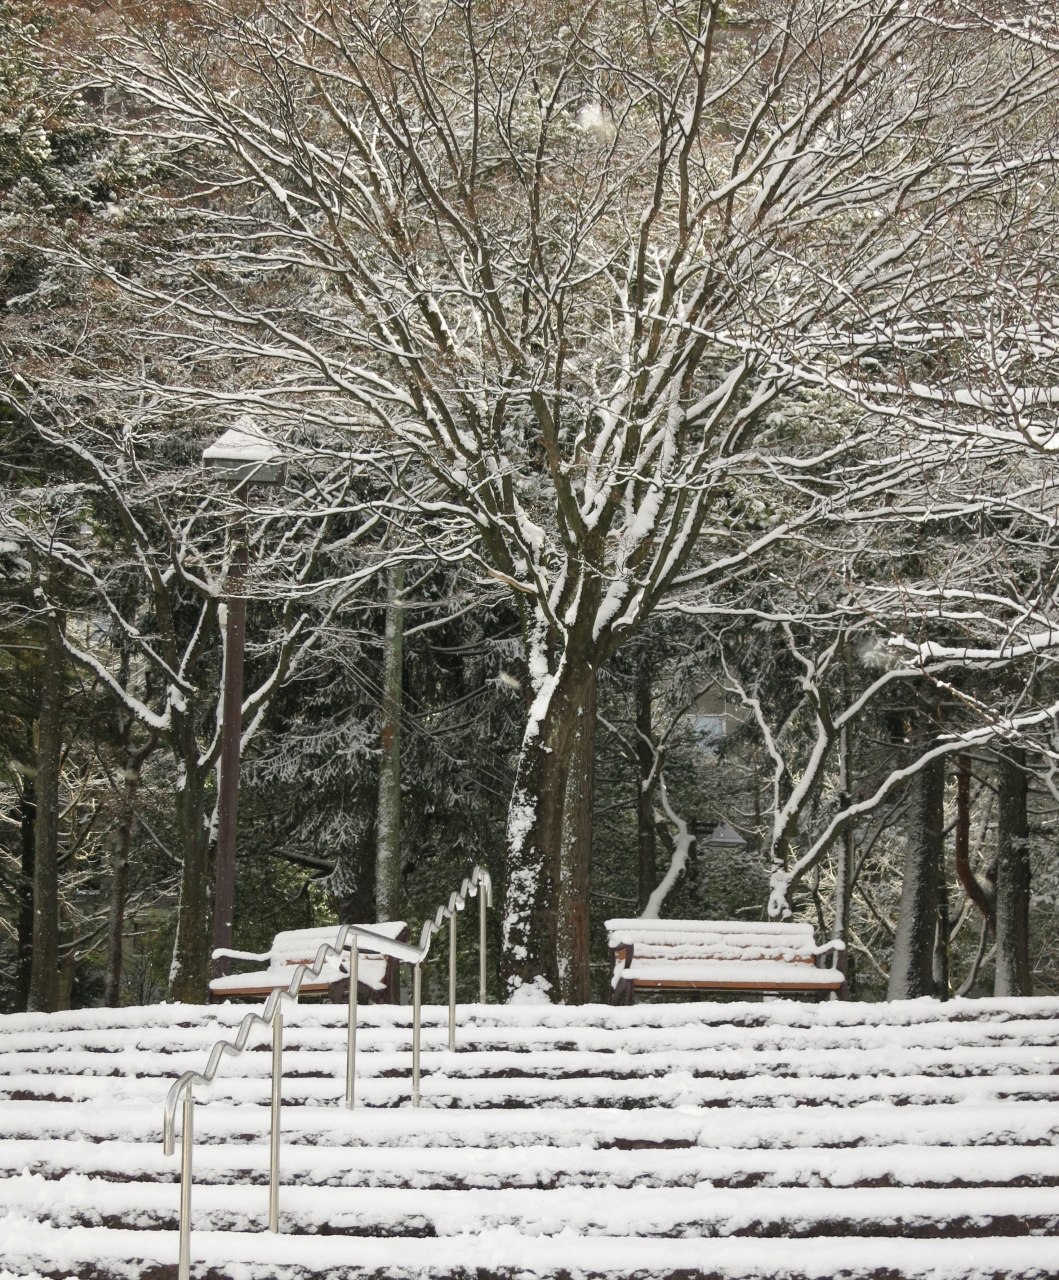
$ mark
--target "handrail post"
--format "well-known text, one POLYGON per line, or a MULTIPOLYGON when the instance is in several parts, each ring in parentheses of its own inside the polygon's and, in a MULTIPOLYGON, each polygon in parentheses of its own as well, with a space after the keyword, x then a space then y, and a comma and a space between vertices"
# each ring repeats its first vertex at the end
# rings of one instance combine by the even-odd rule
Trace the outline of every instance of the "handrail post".
POLYGON ((479 881, 478 892, 480 907, 479 918, 479 945, 480 949, 479 966, 479 1002, 484 1005, 487 1001, 487 993, 486 976, 487 970, 486 947, 486 900, 484 883, 479 881))
POLYGON ((181 1158, 178 1280, 190 1280, 190 1248, 193 1125, 193 1108, 192 1089, 189 1083, 186 1090, 183 1107, 181 1158))
POLYGON ((448 1043, 449 1051, 456 1052, 456 1030, 455 1026, 456 1010, 456 931, 457 913, 454 907, 450 917, 449 928, 449 996, 448 1043))
POLYGON ((412 1107, 420 1107, 420 1033, 421 1011, 421 966, 417 963, 414 967, 413 990, 413 1064, 412 1107))
POLYGON ((271 1125, 270 1168, 269 1231, 276 1233, 279 1229, 278 1207, 282 1060, 283 1026, 283 1018, 281 1006, 277 1006, 273 1021, 271 1125))
POLYGON ((354 1106, 354 1095, 357 1013, 359 970, 359 950, 357 936, 354 932, 351 937, 351 944, 349 968, 348 1016, 347 1039, 346 1085, 345 1096, 346 1106, 352 1110, 354 1106))

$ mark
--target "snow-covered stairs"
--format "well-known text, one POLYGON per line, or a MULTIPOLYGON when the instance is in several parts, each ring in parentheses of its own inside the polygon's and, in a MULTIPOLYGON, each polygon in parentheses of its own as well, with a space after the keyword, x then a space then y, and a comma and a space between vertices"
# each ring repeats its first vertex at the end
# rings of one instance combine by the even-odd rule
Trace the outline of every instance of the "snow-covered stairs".
MULTIPOLYGON (((311 1005, 287 1012, 279 1237, 267 1232, 269 1044, 226 1064, 211 1090, 196 1092, 193 1274, 200 1277, 489 1276, 958 1277, 1059 1277, 1059 1000, 881 1005, 773 1003, 564 1008, 460 1006, 457 1054, 446 1051, 445 1011, 425 1009, 422 1107, 410 1108, 410 1010, 373 1007, 361 1011, 356 1110, 343 1108, 344 1009, 311 1005)), ((162 1104, 172 1077, 202 1065, 214 1040, 235 1028, 245 1008, 156 1007, 0 1018, 0 1271, 83 1278, 175 1276, 179 1161, 161 1153, 162 1104)))

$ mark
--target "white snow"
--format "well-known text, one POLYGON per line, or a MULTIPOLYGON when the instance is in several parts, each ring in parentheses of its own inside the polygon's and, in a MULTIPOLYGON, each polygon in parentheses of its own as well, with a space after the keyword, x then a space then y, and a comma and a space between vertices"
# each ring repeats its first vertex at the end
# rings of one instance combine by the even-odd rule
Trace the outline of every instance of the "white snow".
MULTIPOLYGON (((571 1007, 544 1004, 458 1005, 460 1053, 447 1052, 447 1009, 424 1009, 422 1108, 409 1107, 410 1009, 361 1007, 356 1110, 342 1104, 345 1008, 327 1005, 292 1007, 286 1017, 279 1236, 266 1232, 270 1053, 251 1051, 195 1096, 192 1273, 264 1280, 377 1273, 415 1280, 481 1271, 524 1276, 664 1277, 681 1270, 733 1278, 873 1277, 888 1270, 909 1280, 1055 1276, 1059 1262, 1059 999, 813 1004, 795 1002, 571 1007)), ((246 1006, 167 1006, 0 1017, 0 1269, 0 1278, 97 1274, 131 1278, 175 1262, 180 1162, 162 1154, 161 1103, 174 1076, 203 1062, 213 1041, 237 1024, 246 1006)), ((731 944, 732 930, 673 922, 670 946, 731 944)), ((798 926, 765 926, 760 943, 800 951, 807 943, 798 926)))

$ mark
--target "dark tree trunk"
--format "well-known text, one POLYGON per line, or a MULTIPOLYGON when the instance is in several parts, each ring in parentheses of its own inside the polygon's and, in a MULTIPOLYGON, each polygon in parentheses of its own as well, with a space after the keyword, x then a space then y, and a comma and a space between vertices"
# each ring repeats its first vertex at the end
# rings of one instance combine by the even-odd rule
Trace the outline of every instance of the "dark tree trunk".
POLYGON ((18 947, 16 984, 18 1009, 23 1012, 28 1006, 33 951, 35 834, 36 802, 35 778, 28 767, 23 779, 20 801, 21 864, 18 892, 17 947, 18 947))
MULTIPOLYGON (((848 942, 850 904, 852 895, 855 847, 855 835, 852 821, 847 821, 839 837, 834 894, 834 914, 831 935, 833 941, 848 942)), ((853 738, 851 725, 847 722, 842 725, 839 735, 839 780, 840 804, 844 810, 853 802, 853 738)), ((843 682, 844 704, 849 707, 852 696, 852 680, 850 647, 848 642, 844 645, 843 682)))
POLYGON ((916 998, 935 994, 933 964, 937 923, 939 870, 944 838, 944 759, 939 757, 923 767, 915 777, 904 873, 888 988, 888 1000, 916 998))
POLYGON ((183 857, 177 932, 170 978, 170 995, 175 1000, 190 1003, 207 1003, 212 932, 211 921, 209 835, 205 819, 205 770, 185 763, 183 785, 176 795, 176 822, 183 857))
POLYGON ((62 630, 66 622, 63 617, 50 615, 47 619, 37 746, 35 839, 33 893, 33 937, 28 1008, 43 1012, 58 1010, 61 1000, 59 942, 59 886, 58 863, 59 789, 62 740, 62 704, 64 657, 62 630))
POLYGON ((962 886, 985 920, 989 931, 995 932, 995 916, 996 906, 995 883, 987 877, 986 886, 979 882, 970 866, 969 840, 970 824, 970 789, 971 773, 970 758, 961 755, 957 761, 957 810, 954 837, 954 855, 956 875, 962 886))
MULTIPOLYGON (((561 990, 558 961, 562 838, 568 777, 578 752, 580 711, 595 704, 586 686, 594 682, 594 673, 585 658, 579 661, 569 653, 545 707, 529 728, 521 751, 508 820, 508 854, 504 888, 502 978, 509 993, 542 977, 554 994, 561 990)), ((583 803, 590 805, 592 800, 584 794, 583 803)))
POLYGON ((367 813, 367 819, 360 837, 355 845, 342 851, 335 869, 326 882, 340 924, 367 923, 375 921, 376 819, 377 787, 372 786, 356 792, 356 801, 367 813))
POLYGON ((946 861, 943 841, 938 858, 938 871, 935 940, 932 969, 936 997, 943 1002, 949 1000, 951 979, 950 970, 950 916, 946 861))
POLYGON ((140 762, 127 761, 116 843, 112 855, 112 868, 104 999, 106 1007, 116 1008, 120 1005, 121 979, 123 960, 123 931, 128 889, 130 853, 134 823, 134 803, 140 775, 140 762))
POLYGON ((654 785, 645 786, 651 778, 654 765, 652 709, 653 679, 653 668, 646 656, 638 669, 635 690, 635 704, 637 737, 635 746, 638 764, 637 795, 638 871, 637 897, 639 914, 643 912, 658 882, 656 833, 654 817, 654 785))
POLYGON ((565 795, 559 882, 560 897, 557 948, 558 991, 560 1000, 568 1004, 583 1004, 591 1000, 590 959, 590 909, 596 719, 596 674, 590 670, 583 687, 583 699, 577 714, 574 749, 570 764, 565 795))
POLYGON ((994 995, 999 997, 1032 995, 1032 978, 1029 953, 1030 866, 1028 837, 1027 786, 1024 748, 1011 747, 1000 757, 998 774, 999 790, 997 878, 996 895, 996 955, 994 995))

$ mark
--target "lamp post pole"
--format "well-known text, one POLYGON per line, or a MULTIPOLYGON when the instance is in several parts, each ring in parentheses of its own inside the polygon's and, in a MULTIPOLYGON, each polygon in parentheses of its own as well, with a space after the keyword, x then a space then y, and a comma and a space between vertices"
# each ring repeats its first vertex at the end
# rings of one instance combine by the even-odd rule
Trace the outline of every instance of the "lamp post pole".
MULTIPOLYGON (((226 598, 224 679, 222 695, 222 730, 218 806, 218 829, 216 853, 213 948, 232 948, 241 738, 241 725, 246 618, 245 584, 248 566, 245 523, 241 517, 232 529, 232 551, 226 598)), ((212 977, 224 976, 230 971, 230 960, 225 956, 212 961, 212 977)), ((244 483, 235 490, 236 500, 245 507, 248 488, 244 483)))
MULTIPOLYGON (((231 529, 231 555, 225 602, 225 654, 221 710, 222 714, 217 841, 215 864, 213 949, 232 948, 239 778, 240 767, 246 612, 246 582, 249 559, 247 543, 246 516, 250 484, 283 484, 286 471, 273 446, 248 417, 242 419, 203 452, 203 465, 227 477, 240 513, 231 529)), ((222 977, 231 970, 228 957, 212 961, 212 977, 222 977)))

